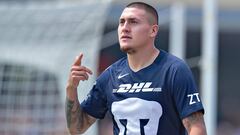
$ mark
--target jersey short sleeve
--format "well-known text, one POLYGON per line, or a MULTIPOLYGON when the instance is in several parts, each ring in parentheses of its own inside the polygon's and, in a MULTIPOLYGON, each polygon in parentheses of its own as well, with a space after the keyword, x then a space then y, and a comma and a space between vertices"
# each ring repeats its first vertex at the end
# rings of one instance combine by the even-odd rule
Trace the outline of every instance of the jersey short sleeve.
POLYGON ((96 81, 94 85, 87 96, 87 97, 81 104, 82 109, 90 115, 96 118, 100 119, 104 118, 105 114, 107 110, 107 100, 104 92, 102 87, 101 86, 101 85, 104 80, 104 76, 106 75, 100 75, 96 81))
POLYGON ((201 111, 204 112, 203 107, 201 102, 199 93, 196 86, 195 81, 193 77, 192 73, 188 66, 183 62, 182 61, 174 64, 173 68, 172 85, 172 92, 173 98, 177 108, 179 114, 181 118, 182 119, 186 117, 192 113, 197 111, 201 111))

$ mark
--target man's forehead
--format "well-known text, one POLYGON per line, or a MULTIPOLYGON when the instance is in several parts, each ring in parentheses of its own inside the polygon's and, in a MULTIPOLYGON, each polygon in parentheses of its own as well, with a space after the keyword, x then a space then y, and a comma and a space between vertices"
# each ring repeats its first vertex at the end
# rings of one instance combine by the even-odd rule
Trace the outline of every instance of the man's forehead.
POLYGON ((120 18, 140 18, 144 17, 146 12, 142 9, 137 8, 133 7, 128 7, 130 8, 125 8, 122 13, 120 18))

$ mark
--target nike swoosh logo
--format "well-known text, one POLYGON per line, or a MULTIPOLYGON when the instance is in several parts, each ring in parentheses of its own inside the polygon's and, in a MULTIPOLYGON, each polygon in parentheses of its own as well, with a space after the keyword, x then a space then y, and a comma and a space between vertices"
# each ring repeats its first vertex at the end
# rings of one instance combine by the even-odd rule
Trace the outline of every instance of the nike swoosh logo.
POLYGON ((120 79, 130 74, 128 72, 127 74, 120 75, 119 74, 118 79, 120 79))

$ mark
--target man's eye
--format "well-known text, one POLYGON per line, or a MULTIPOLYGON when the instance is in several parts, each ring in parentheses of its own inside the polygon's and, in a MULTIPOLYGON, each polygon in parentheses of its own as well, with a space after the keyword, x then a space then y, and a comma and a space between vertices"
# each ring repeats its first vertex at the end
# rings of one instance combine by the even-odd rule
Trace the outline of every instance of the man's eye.
POLYGON ((119 23, 119 24, 123 24, 124 22, 124 20, 120 20, 119 23))

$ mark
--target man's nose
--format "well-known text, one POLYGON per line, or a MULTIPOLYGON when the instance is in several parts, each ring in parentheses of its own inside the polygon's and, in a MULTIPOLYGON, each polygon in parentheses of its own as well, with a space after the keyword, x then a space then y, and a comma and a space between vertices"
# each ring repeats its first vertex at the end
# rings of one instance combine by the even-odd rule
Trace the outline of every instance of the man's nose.
POLYGON ((122 27, 122 31, 125 32, 129 32, 130 30, 130 29, 129 25, 126 21, 122 27))

